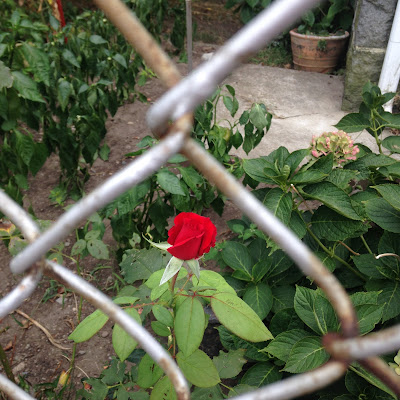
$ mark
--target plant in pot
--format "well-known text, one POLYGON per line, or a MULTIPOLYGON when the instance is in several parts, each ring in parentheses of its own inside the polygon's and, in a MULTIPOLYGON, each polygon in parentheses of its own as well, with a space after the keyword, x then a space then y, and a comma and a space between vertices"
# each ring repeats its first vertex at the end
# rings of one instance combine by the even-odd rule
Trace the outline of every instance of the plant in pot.
POLYGON ((317 72, 326 73, 332 72, 337 65, 346 47, 353 18, 354 13, 353 0, 329 0, 312 9, 302 16, 302 22, 297 28, 290 31, 293 60, 295 69, 317 72))

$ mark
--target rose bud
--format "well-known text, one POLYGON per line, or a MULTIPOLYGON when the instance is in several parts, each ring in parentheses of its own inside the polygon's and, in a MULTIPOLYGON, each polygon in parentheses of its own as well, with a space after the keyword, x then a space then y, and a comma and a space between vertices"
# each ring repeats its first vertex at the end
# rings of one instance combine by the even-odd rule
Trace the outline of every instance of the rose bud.
POLYGON ((194 213, 188 212, 182 212, 175 217, 174 222, 174 226, 168 231, 168 243, 172 245, 167 250, 170 254, 179 259, 184 260, 188 260, 197 259, 209 252, 210 248, 215 246, 215 241, 217 232, 216 228, 209 218, 200 216, 194 213))

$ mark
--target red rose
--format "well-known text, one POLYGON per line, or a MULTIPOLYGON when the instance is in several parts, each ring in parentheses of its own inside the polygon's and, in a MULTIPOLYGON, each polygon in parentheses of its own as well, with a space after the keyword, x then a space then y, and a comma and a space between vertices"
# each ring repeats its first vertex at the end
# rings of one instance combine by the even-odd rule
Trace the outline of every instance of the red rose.
POLYGON ((178 259, 185 260, 198 259, 204 254, 209 252, 210 248, 215 246, 216 232, 216 228, 209 218, 203 217, 191 212, 182 212, 174 218, 174 226, 168 231, 168 243, 172 245, 168 250, 168 252, 178 259))

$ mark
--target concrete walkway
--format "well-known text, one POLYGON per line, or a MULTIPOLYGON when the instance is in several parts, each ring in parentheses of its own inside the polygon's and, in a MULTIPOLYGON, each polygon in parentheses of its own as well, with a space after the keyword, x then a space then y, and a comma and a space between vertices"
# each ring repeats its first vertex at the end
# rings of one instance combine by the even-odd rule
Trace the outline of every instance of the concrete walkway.
MULTIPOLYGON (((313 135, 319 135, 324 132, 337 130, 333 125, 338 123, 345 114, 341 109, 341 105, 344 87, 343 83, 344 77, 310 72, 306 72, 280 68, 269 67, 251 64, 243 64, 230 75, 224 83, 232 85, 235 89, 240 106, 237 116, 239 117, 244 110, 250 108, 254 102, 264 103, 268 111, 273 114, 271 128, 258 147, 247 155, 241 151, 234 152, 243 158, 254 158, 268 154, 280 146, 285 146, 290 151, 309 147, 313 135)), ((355 142, 361 142, 377 152, 375 140, 365 131, 361 133, 351 134, 355 142)), ((221 102, 218 111, 218 120, 226 119, 232 120, 229 113, 221 102)))

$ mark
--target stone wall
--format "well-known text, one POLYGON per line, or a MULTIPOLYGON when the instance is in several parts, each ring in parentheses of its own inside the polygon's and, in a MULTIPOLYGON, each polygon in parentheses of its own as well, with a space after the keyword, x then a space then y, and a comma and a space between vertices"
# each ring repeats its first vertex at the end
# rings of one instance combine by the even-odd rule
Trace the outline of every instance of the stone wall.
POLYGON ((342 110, 349 111, 357 110, 361 101, 361 93, 363 85, 369 80, 376 84, 378 83, 388 41, 397 4, 397 0, 357 0, 353 25, 349 48, 347 55, 345 85, 344 95, 342 105, 342 110))

